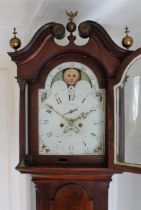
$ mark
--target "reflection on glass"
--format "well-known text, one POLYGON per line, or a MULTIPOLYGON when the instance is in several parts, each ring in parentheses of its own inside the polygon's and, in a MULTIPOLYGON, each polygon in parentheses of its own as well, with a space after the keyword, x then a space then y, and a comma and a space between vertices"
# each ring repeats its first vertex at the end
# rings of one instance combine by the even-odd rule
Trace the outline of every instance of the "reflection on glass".
POLYGON ((115 122, 116 133, 115 137, 116 141, 116 161, 123 163, 136 164, 141 164, 141 107, 140 109, 141 101, 141 57, 139 57, 131 64, 133 65, 128 66, 123 77, 118 85, 115 86, 115 109, 116 107, 115 117, 116 121, 115 122))
POLYGON ((139 91, 140 81, 140 77, 139 76, 135 76, 134 78, 133 76, 133 99, 134 103, 132 105, 132 115, 134 122, 136 120, 138 115, 139 103, 138 104, 139 100, 139 91))

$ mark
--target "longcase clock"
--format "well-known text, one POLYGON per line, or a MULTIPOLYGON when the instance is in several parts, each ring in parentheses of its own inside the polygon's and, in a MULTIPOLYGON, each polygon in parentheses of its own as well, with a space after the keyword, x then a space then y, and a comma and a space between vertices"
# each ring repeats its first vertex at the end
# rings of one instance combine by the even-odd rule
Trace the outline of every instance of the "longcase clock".
POLYGON ((20 92, 20 96, 19 143, 20 147, 19 156, 19 163, 16 168, 22 173, 26 173, 31 174, 33 181, 36 185, 36 210, 67 210, 71 209, 82 210, 108 210, 108 189, 111 178, 114 173, 120 173, 124 171, 141 172, 140 168, 141 160, 140 155, 141 151, 140 130, 141 113, 139 107, 141 90, 140 83, 141 49, 134 51, 125 50, 117 46, 112 40, 102 26, 92 21, 86 21, 80 24, 78 28, 80 37, 89 39, 86 44, 79 46, 75 44, 75 37, 73 34, 75 24, 71 20, 67 25, 67 30, 71 33, 68 37, 69 43, 63 46, 56 43, 56 39, 63 39, 65 35, 65 27, 57 23, 50 23, 43 26, 38 30, 28 45, 24 48, 18 51, 9 54, 12 59, 17 65, 17 80, 19 84, 20 92))

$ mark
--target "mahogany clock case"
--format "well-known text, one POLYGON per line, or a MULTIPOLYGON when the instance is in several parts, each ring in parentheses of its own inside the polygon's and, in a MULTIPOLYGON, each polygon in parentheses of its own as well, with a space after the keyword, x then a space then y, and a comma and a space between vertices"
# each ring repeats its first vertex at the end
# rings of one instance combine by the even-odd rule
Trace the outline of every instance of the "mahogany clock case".
MULTIPOLYGON (((106 168, 123 171, 129 170, 133 171, 140 170, 135 167, 130 167, 115 163, 114 138, 114 96, 113 87, 120 81, 125 69, 132 60, 141 53, 141 49, 134 51, 125 50, 117 46, 112 40, 105 30, 99 24, 92 21, 86 21, 86 23, 90 24, 92 29, 88 41, 85 45, 79 46, 75 44, 75 37, 71 34, 68 36, 69 44, 65 46, 62 46, 56 43, 54 39, 54 35, 52 32, 52 28, 57 23, 50 23, 45 25, 38 30, 29 44, 24 48, 16 52, 8 53, 12 59, 17 65, 17 79, 19 83, 20 91, 20 131, 19 135, 20 149, 20 160, 17 168, 22 172, 28 172, 35 171, 39 173, 40 167, 70 167, 83 167, 106 168), (101 89, 105 89, 106 94, 105 109, 105 155, 40 155, 38 153, 38 129, 38 89, 44 88, 46 79, 51 70, 60 64, 65 62, 79 62, 89 67, 94 73, 98 81, 99 87, 101 89), (25 101, 29 101, 26 108, 25 101), (28 86, 28 92, 26 87, 26 86, 28 86), (28 117, 26 114, 28 110, 28 117)), ((79 31, 80 37, 83 34, 79 31)))
MULTIPOLYGON (((90 34, 82 27, 78 27, 80 36, 84 38, 88 38, 88 42, 84 45, 79 46, 75 44, 75 37, 71 33, 68 38, 70 42, 65 47, 56 43, 55 38, 59 39, 63 38, 65 29, 59 24, 60 30, 55 33, 54 28, 57 23, 50 23, 45 25, 38 30, 29 44, 24 48, 16 52, 9 53, 12 59, 17 65, 17 80, 19 84, 20 92, 19 139, 19 162, 16 168, 21 172, 31 174, 32 179, 36 186, 36 210, 68 210, 72 209, 77 210, 108 210, 108 190, 110 181, 113 174, 125 171, 137 172, 141 172, 141 168, 130 165, 116 159, 115 128, 115 102, 114 89, 115 85, 119 83, 123 75, 125 70, 128 66, 137 56, 141 54, 141 49, 134 51, 125 50, 117 46, 112 40, 102 26, 92 21, 87 21, 83 24, 91 28, 90 34), (105 142, 102 149, 102 153, 92 153, 91 155, 73 154, 49 155, 45 153, 40 154, 39 149, 39 134, 40 128, 39 123, 40 119, 39 96, 39 90, 44 89, 46 85, 46 82, 56 67, 67 62, 74 64, 79 63, 91 70, 97 81, 99 91, 105 90, 105 107, 104 118, 105 124, 104 131, 104 136, 105 142)), ((82 111, 78 118, 83 119, 80 127, 76 127, 75 121, 69 120, 52 105, 45 104, 50 108, 49 112, 53 110, 62 119, 67 121, 67 128, 71 128, 74 132, 80 130, 83 124, 90 125, 91 121, 86 122, 88 118, 87 114, 93 114, 92 108, 82 111)), ((121 138, 118 145, 119 151, 124 151, 125 145, 121 138)), ((54 121, 52 121, 52 128, 56 126, 54 121)), ((43 112, 43 119, 46 112, 43 112)), ((96 128, 93 124, 93 129, 96 130, 96 128)), ((124 136, 121 131, 120 136, 124 136)), ((80 143, 82 138, 79 136, 80 143)), ((60 129, 63 127, 61 123, 60 129)), ((46 130, 45 126, 42 130, 46 130)), ((102 128, 100 126, 99 132, 102 128)), ((52 116, 48 114, 47 116, 52 116)))

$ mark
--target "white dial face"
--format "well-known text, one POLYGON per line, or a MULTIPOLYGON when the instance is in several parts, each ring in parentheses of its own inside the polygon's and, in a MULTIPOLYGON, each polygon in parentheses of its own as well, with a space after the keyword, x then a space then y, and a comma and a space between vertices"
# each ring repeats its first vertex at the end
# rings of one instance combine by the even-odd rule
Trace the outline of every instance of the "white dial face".
POLYGON ((105 92, 103 89, 99 89, 97 79, 93 72, 86 66, 80 63, 76 62, 66 62, 57 66, 51 71, 46 80, 45 89, 39 89, 38 95, 39 117, 39 154, 42 155, 104 155, 105 151, 105 92))

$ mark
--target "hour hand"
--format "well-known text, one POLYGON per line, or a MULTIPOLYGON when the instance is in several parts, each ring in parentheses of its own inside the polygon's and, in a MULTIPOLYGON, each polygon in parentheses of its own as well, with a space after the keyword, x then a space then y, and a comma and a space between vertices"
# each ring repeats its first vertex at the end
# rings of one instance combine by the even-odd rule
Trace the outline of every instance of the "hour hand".
POLYGON ((65 115, 70 113, 70 114, 78 110, 76 109, 78 108, 74 109, 73 109, 69 111, 64 114, 65 115))

